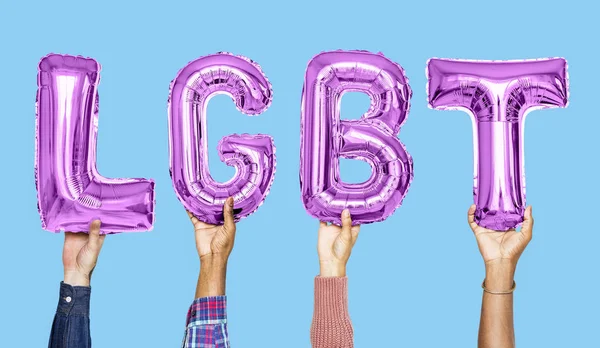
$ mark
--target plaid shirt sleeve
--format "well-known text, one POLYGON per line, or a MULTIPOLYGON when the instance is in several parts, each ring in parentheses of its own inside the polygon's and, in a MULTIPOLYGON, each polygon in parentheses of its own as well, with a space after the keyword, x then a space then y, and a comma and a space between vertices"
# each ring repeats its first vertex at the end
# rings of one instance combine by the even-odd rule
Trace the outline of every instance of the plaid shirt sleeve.
POLYGON ((216 296, 212 297, 196 298, 189 309, 187 316, 185 337, 182 344, 182 348, 230 348, 227 329, 226 310, 226 296, 216 296))

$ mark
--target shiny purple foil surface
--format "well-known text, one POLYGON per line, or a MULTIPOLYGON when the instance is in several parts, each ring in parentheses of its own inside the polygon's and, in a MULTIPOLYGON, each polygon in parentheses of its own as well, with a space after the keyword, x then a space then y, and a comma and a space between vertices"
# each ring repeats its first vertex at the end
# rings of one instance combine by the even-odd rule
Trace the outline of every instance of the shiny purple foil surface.
POLYGON ((413 177, 413 161, 397 137, 408 113, 412 93, 402 67, 381 55, 362 51, 339 51, 319 53, 308 63, 302 96, 300 173, 301 197, 306 210, 311 215, 322 221, 339 224, 342 210, 349 207, 354 224, 363 224, 385 220, 400 206, 413 177), (345 92, 365 92, 371 99, 370 109, 358 120, 340 120, 341 100, 345 92), (355 184, 340 181, 339 157, 365 161, 372 167, 372 174, 366 182, 355 184))
POLYGON ((519 61, 470 61, 446 59, 430 59, 427 66, 429 106, 436 109, 460 109, 470 114, 473 124, 475 172, 474 177, 474 201, 477 207, 475 219, 480 226, 494 230, 505 231, 517 227, 522 223, 525 206, 525 183, 523 138, 525 117, 530 110, 554 107, 566 107, 568 98, 568 85, 567 62, 561 58, 519 61))
POLYGON ((170 165, 172 180, 176 194, 186 209, 200 220, 210 224, 219 224, 223 222, 222 207, 226 199, 231 196, 234 200, 234 219, 238 221, 256 211, 266 198, 274 178, 276 161, 273 139, 267 135, 234 134, 222 138, 218 145, 218 151, 221 161, 237 169, 233 178, 223 183, 215 181, 210 175, 208 157, 206 112, 208 103, 212 97, 218 94, 225 94, 231 97, 239 111, 248 115, 258 115, 267 109, 272 99, 271 85, 257 64, 246 58, 225 53, 219 53, 199 58, 189 63, 178 73, 171 85, 169 105, 170 165))
POLYGON ((100 66, 94 59, 64 55, 50 54, 42 59, 39 64, 36 112, 37 116, 36 133, 36 157, 35 161, 36 183, 38 194, 38 206, 43 228, 52 232, 68 231, 79 232, 87 232, 91 221, 98 218, 102 222, 101 233, 105 234, 121 232, 148 231, 152 229, 154 218, 154 181, 146 179, 111 179, 103 177, 96 171, 96 145, 98 126, 98 96, 97 91, 100 75, 100 66))

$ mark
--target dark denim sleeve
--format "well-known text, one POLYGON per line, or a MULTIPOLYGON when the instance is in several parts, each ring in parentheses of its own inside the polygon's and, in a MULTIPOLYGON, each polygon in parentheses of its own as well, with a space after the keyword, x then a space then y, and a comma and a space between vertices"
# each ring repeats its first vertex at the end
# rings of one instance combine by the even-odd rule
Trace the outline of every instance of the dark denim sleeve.
POLYGON ((89 310, 91 288, 82 286, 72 286, 61 281, 60 290, 60 296, 50 336, 49 344, 49 348, 91 348, 91 343, 90 331, 89 310))

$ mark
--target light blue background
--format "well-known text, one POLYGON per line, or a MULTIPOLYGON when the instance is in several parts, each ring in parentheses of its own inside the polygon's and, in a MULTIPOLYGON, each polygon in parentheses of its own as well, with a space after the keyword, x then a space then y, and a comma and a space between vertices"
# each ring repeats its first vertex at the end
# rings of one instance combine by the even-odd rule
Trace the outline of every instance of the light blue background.
MULTIPOLYGON (((318 222, 305 213, 298 193, 300 102, 304 70, 310 58, 321 51, 341 48, 381 51, 405 68, 414 92, 410 114, 400 136, 415 161, 415 178, 402 207, 386 222, 364 226, 349 264, 350 306, 357 347, 475 347, 484 267, 465 216, 472 199, 472 135, 469 117, 460 111, 436 111, 426 108, 425 65, 428 58, 517 59, 562 56, 569 60, 571 105, 566 109, 534 111, 527 119, 525 143, 528 203, 533 205, 536 224, 533 240, 521 259, 516 276, 515 319, 519 347, 599 347, 600 306, 598 204, 598 73, 597 62, 598 9, 569 2, 485 1, 452 2, 334 1, 210 1, 116 2, 52 1, 36 2, 21 0, 0 3, 0 146, 1 152, 0 347, 46 346, 62 275, 61 257, 63 237, 40 229, 33 174, 36 77, 38 59, 51 52, 90 56, 102 63, 98 157, 98 170, 107 177, 151 177, 157 181, 156 223, 154 232, 108 236, 93 278, 92 333, 94 347, 178 347, 183 336, 186 311, 194 296, 198 265, 191 225, 173 191, 168 169, 167 98, 170 79, 188 62, 200 56, 224 50, 249 57, 260 63, 275 89, 272 107, 257 119, 239 115, 229 97, 216 97, 209 106, 211 172, 222 181, 234 173, 217 159, 216 144, 222 136, 237 132, 272 134, 277 147, 277 174, 270 194, 260 210, 241 223, 228 271, 229 331, 235 347, 308 347, 313 298, 313 278, 318 272, 316 244, 318 222)), ((367 109, 368 98, 349 94, 344 101, 342 114, 354 119, 367 109)), ((357 182, 368 175, 366 164, 344 161, 342 178, 357 182)))

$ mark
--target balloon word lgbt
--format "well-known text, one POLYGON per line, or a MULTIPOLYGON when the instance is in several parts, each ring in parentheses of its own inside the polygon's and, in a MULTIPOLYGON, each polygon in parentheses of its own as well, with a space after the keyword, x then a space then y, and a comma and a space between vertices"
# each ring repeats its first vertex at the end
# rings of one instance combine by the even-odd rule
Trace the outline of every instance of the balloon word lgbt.
MULTIPOLYGON (((402 67, 382 55, 361 51, 338 51, 317 54, 308 64, 302 96, 300 172, 301 198, 307 212, 322 221, 340 224, 340 211, 350 207, 355 225, 385 220, 400 206, 413 178, 413 160, 397 136, 409 113, 412 92, 402 67), (363 92, 371 98, 371 107, 359 120, 340 120, 341 97, 348 92, 363 92), (340 181, 339 157, 363 160, 371 166, 372 174, 364 183, 352 184, 340 181)), ((86 231, 91 220, 102 219, 102 233, 110 233, 151 230, 154 222, 155 199, 154 182, 148 179, 110 179, 102 177, 96 170, 99 64, 90 58, 51 54, 40 60, 38 76, 35 172, 39 211, 43 228, 49 231, 86 231)), ((475 164, 474 189, 477 222, 484 227, 496 230, 508 230, 522 223, 525 204, 525 189, 523 137, 525 115, 531 110, 550 107, 566 107, 568 98, 567 62, 561 58, 550 59, 505 62, 432 59, 427 64, 429 106, 436 109, 462 109, 472 116, 473 124, 475 164)), ((220 140, 218 147, 220 160, 237 169, 234 177, 223 184, 212 179, 208 168, 206 111, 209 100, 217 94, 229 94, 240 112, 257 116, 269 107, 273 93, 269 81, 258 65, 247 58, 226 53, 219 53, 194 60, 180 70, 171 84, 168 109, 171 177, 176 195, 187 210, 208 224, 223 223, 222 206, 227 197, 234 197, 235 221, 251 215, 264 201, 274 180, 276 162, 274 141, 269 135, 229 135, 220 140)))

